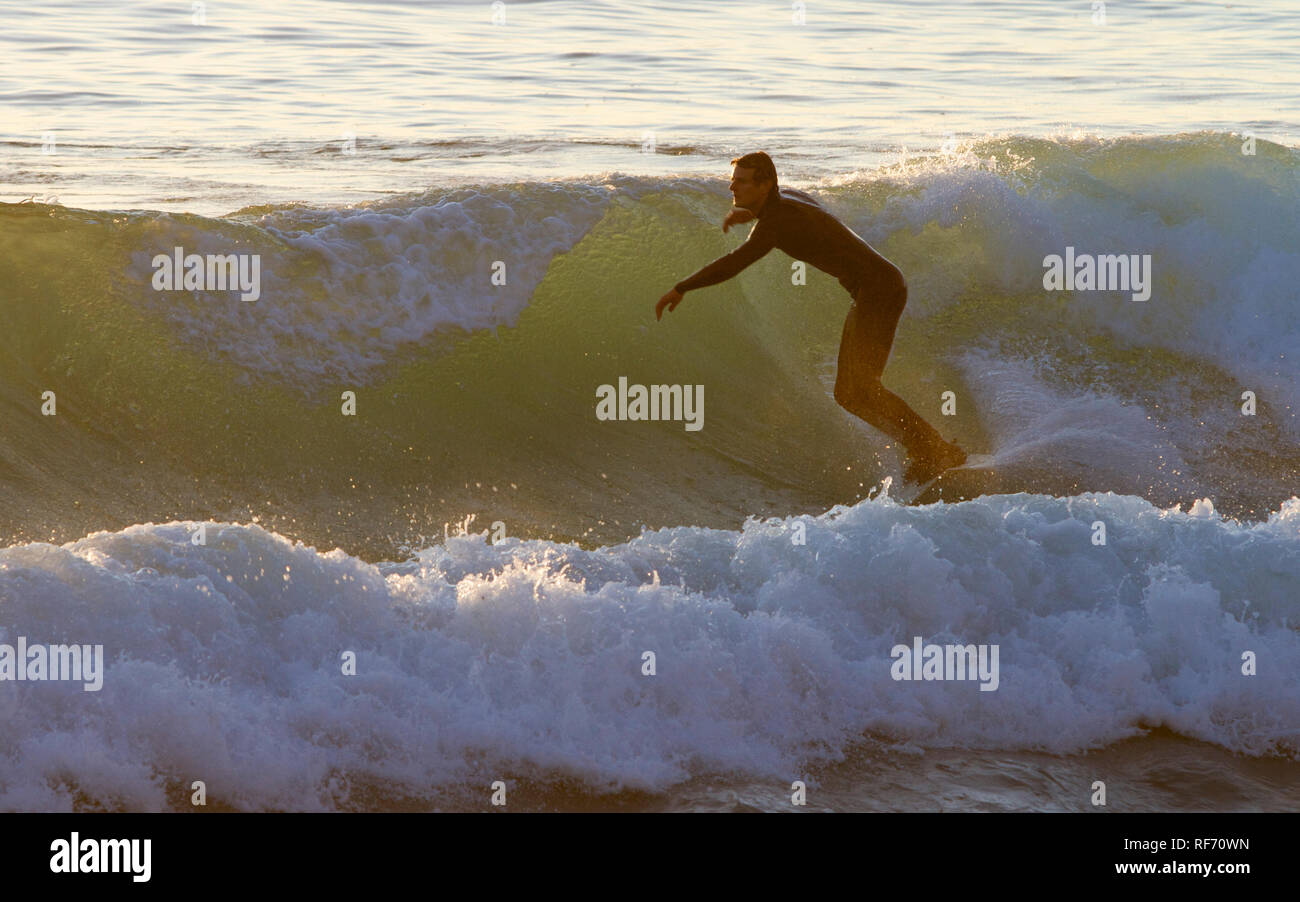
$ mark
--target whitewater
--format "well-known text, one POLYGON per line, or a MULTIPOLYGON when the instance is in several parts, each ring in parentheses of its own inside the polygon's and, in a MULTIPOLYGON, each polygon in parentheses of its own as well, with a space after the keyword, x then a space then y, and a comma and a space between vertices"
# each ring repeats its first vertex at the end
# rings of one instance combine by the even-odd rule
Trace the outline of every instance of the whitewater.
POLYGON ((947 509, 911 509, 881 498, 806 520, 807 544, 791 542, 791 520, 751 521, 733 532, 676 526, 601 549, 467 534, 423 550, 403 563, 368 564, 339 550, 324 554, 253 526, 208 524, 206 546, 191 543, 193 524, 141 525, 56 546, 37 544, 0 550, 0 605, 27 634, 68 641, 90 635, 117 652, 94 698, 37 682, 0 694, 7 729, 0 745, 0 807, 61 810, 77 801, 135 810, 166 807, 195 778, 230 808, 334 809, 396 799, 448 805, 501 777, 567 786, 567 793, 665 792, 693 777, 740 774, 786 784, 866 746, 1079 753, 1160 728, 1242 755, 1295 758, 1300 699, 1294 589, 1300 579, 1300 499, 1253 527, 1223 521, 1206 502, 1182 513, 1113 494, 1062 499, 1018 495, 976 500, 947 509), (1002 646, 1001 686, 985 699, 969 683, 898 684, 891 679, 889 647, 915 633, 940 641, 978 637, 1002 646), (1112 544, 1099 550, 1088 542, 1090 522, 1112 522, 1112 544), (1240 675, 1244 650, 1260 661, 1257 677, 1240 675), (341 677, 343 652, 356 654, 356 676, 341 677), (655 652, 656 674, 642 674, 643 652, 655 652))

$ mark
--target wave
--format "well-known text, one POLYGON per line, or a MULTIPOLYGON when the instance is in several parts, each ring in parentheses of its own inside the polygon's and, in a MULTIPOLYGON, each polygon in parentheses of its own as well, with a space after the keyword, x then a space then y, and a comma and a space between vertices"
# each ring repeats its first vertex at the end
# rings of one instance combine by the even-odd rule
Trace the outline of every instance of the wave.
POLYGON ((598 549, 469 533, 395 563, 370 564, 338 550, 323 554, 256 526, 207 523, 205 545, 191 541, 195 523, 135 526, 58 546, 36 544, 0 549, 0 642, 99 643, 108 661, 98 693, 70 683, 10 682, 0 694, 0 809, 186 809, 190 782, 205 780, 211 804, 239 810, 374 808, 376 798, 445 806, 500 779, 567 786, 569 793, 662 792, 693 778, 726 773, 788 781, 867 748, 995 749, 1079 753, 1162 728, 1248 756, 1296 758, 1300 700, 1293 664, 1300 656, 1294 589, 1300 582, 1300 499, 1249 527, 1222 518, 1204 500, 1189 511, 1159 510, 1140 499, 1107 494, 1066 499, 1021 495, 910 509, 881 496, 816 517, 752 520, 732 532, 680 526, 598 549), (972 682, 895 682, 889 649, 920 635, 926 642, 999 645, 999 688, 984 693, 972 682), (1091 543, 1095 519, 1111 525, 1106 546, 1091 543), (1247 651, 1258 659, 1257 676, 1241 675, 1247 651), (343 653, 355 653, 356 675, 342 676, 343 653), (655 653, 655 675, 642 675, 646 651, 655 653))
MULTIPOLYGON (((253 206, 219 219, 138 211, 86 211, 32 204, 0 206, 0 300, 8 328, 0 338, 0 401, 7 417, 0 487, 4 542, 73 538, 95 529, 171 519, 253 520, 318 545, 339 544, 370 559, 398 556, 467 514, 506 522, 512 535, 584 542, 624 542, 644 525, 734 527, 748 515, 804 514, 865 497, 898 466, 897 449, 835 405, 830 389, 846 297, 832 278, 813 272, 806 286, 791 286, 789 259, 775 252, 729 283, 692 294, 661 323, 652 319, 653 302, 676 281, 742 240, 716 227, 729 201, 720 181, 609 175, 600 178, 457 187, 347 207, 253 206), (179 245, 188 253, 259 253, 262 296, 250 304, 225 291, 155 292, 151 260, 179 245), (673 422, 599 422, 593 414, 598 386, 628 382, 706 386, 705 428, 694 433, 673 422), (39 415, 44 391, 57 395, 58 416, 39 415), (343 392, 356 392, 357 417, 341 416, 343 392)), ((988 138, 951 153, 806 187, 906 273, 911 293, 885 381, 969 450, 995 454, 1008 492, 1022 487, 1060 497, 1111 490, 1167 506, 1206 497, 1231 516, 1261 521, 1295 493, 1300 467, 1297 424, 1300 251, 1298 152, 1260 140, 1252 157, 1231 134, 1106 140, 988 138), (1044 292, 1042 259, 1071 246, 1081 253, 1152 254, 1152 298, 1137 304, 1124 292, 1044 292), (1241 416, 1243 391, 1257 395, 1257 416, 1241 416), (939 415, 943 392, 954 392, 956 415, 939 415)))

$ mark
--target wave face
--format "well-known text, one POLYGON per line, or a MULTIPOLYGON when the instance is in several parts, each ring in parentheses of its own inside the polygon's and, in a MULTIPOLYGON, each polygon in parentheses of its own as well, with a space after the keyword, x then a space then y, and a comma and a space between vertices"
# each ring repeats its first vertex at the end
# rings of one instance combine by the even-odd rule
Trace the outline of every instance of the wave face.
POLYGON ((325 555, 255 526, 207 524, 207 545, 191 544, 191 523, 137 526, 57 547, 35 544, 0 550, 0 641, 103 643, 108 661, 98 693, 67 683, 10 683, 0 695, 0 809, 186 808, 190 781, 205 780, 213 804, 239 809, 347 809, 400 800, 450 806, 499 779, 568 786, 567 792, 663 791, 693 777, 729 773, 788 781, 868 746, 1080 752, 1162 727, 1243 755, 1296 759, 1300 704, 1295 586, 1300 584, 1300 499, 1253 527, 1222 520, 1205 501, 1189 512, 1159 511, 1141 499, 1106 495, 1068 500, 1024 495, 983 498, 957 506, 905 507, 883 497, 809 518, 747 522, 738 532, 679 526, 592 551, 554 542, 457 536, 402 563, 369 564, 338 550, 325 555), (971 682, 894 682, 890 647, 919 635, 931 642, 999 644, 998 690, 983 693, 971 682), (1107 546, 1089 542, 1094 519, 1112 524, 1107 546), (1257 655, 1258 676, 1240 675, 1245 651, 1257 655), (340 674, 344 651, 356 653, 356 676, 340 674), (642 675, 643 652, 656 655, 656 675, 642 675))
POLYGON ((1083 752, 1161 727, 1241 755, 1295 760, 1300 691, 1294 683, 1300 551, 1297 338, 1300 334, 1300 182, 1295 151, 1262 142, 1249 158, 1233 136, 1196 135, 1113 141, 987 140, 954 154, 808 188, 907 274, 911 294, 885 380, 953 438, 996 459, 1000 493, 957 505, 902 507, 876 487, 899 466, 895 448, 833 403, 834 360, 847 297, 822 273, 793 287, 789 260, 775 252, 729 283, 695 293, 658 323, 652 305, 675 281, 739 243, 716 228, 728 201, 719 183, 630 177, 463 188, 348 208, 252 207, 223 218, 0 205, 0 400, 7 426, 0 436, 0 642, 103 644, 109 663, 100 693, 61 683, 7 683, 0 704, 0 809, 186 807, 190 781, 204 779, 216 803, 237 809, 378 807, 402 800, 447 806, 496 779, 538 780, 588 791, 660 791, 703 774, 797 775, 870 746, 1083 752), (891 680, 889 648, 919 635, 927 641, 1000 645, 1000 688, 891 680), (193 253, 260 253, 262 297, 151 290, 151 258, 178 245, 193 253), (1043 258, 1070 246, 1080 253, 1151 253, 1152 297, 1042 290, 1043 258), (706 386, 704 424, 598 421, 596 388, 619 381, 706 386), (956 416, 938 415, 943 391, 956 393, 956 416), (357 416, 341 416, 342 392, 356 392, 357 416), (342 652, 356 652, 357 676, 340 674, 342 652), (1257 655, 1258 676, 1240 675, 1244 651, 1257 655), (657 675, 641 675, 642 652, 656 652, 657 675), (44 391, 56 393, 57 416, 40 414, 44 391), (1258 396, 1257 416, 1240 413, 1245 390, 1258 396), (1091 544, 1095 521, 1107 524, 1108 544, 1091 544), (207 545, 190 542, 195 523, 207 522, 207 545))
MULTIPOLYGON (((3 433, 4 540, 71 539, 95 529, 171 519, 254 520, 317 545, 334 542, 375 560, 420 546, 444 524, 471 514, 506 523, 512 536, 622 542, 644 525, 736 526, 745 516, 812 512, 865 496, 898 466, 895 448, 834 404, 830 389, 846 297, 832 278, 813 271, 806 286, 791 286, 789 258, 776 251, 731 282, 691 294, 676 312, 655 323, 652 304, 671 284, 740 241, 716 228, 728 200, 719 183, 612 176, 605 179, 463 188, 341 209, 249 208, 221 219, 141 212, 93 212, 26 204, 0 207, 0 279, 7 330, 0 337, 0 400, 13 427, 3 433), (262 297, 247 304, 230 292, 153 291, 151 259, 180 245, 188 253, 260 253, 262 297), (705 385, 705 428, 693 433, 678 422, 599 422, 594 414, 598 385, 628 383, 705 385), (342 392, 357 392, 358 417, 340 415, 342 392), (57 418, 38 415, 45 390, 59 398, 57 418)), ((1110 141, 986 140, 961 152, 814 188, 825 204, 906 272, 911 293, 885 381, 966 448, 996 454, 1005 489, 1067 496, 1089 490, 1139 495, 1161 506, 1210 497, 1221 512, 1258 521, 1296 492, 1300 314, 1300 184, 1296 151, 1263 142, 1246 157, 1236 136, 1195 135, 1110 141), (1126 292, 1044 292, 1043 257, 1069 247, 1080 253, 1152 254, 1152 298, 1134 303, 1126 292), (956 395, 956 416, 938 415, 943 391, 956 395), (1242 416, 1243 391, 1256 393, 1258 415, 1242 416)))

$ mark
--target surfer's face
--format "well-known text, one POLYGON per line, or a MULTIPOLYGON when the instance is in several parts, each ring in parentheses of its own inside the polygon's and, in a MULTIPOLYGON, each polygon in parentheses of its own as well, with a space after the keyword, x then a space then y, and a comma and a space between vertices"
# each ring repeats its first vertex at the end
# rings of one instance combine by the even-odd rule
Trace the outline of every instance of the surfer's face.
POLYGON ((770 186, 770 180, 755 181, 755 170, 736 166, 733 170, 733 174, 730 185, 730 189, 733 195, 735 206, 752 210, 756 212, 764 199, 770 186))

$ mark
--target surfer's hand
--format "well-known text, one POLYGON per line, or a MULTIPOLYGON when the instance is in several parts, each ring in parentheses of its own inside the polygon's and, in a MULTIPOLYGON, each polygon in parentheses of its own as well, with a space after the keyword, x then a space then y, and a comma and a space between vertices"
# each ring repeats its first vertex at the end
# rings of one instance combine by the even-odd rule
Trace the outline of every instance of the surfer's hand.
POLYGON ((674 288, 664 295, 658 302, 655 309, 657 321, 662 318, 662 312, 666 306, 671 313, 683 299, 683 295, 674 288))
POLYGON ((722 226, 722 230, 726 233, 731 226, 745 223, 754 219, 755 215, 752 211, 742 208, 733 208, 724 219, 722 226))

